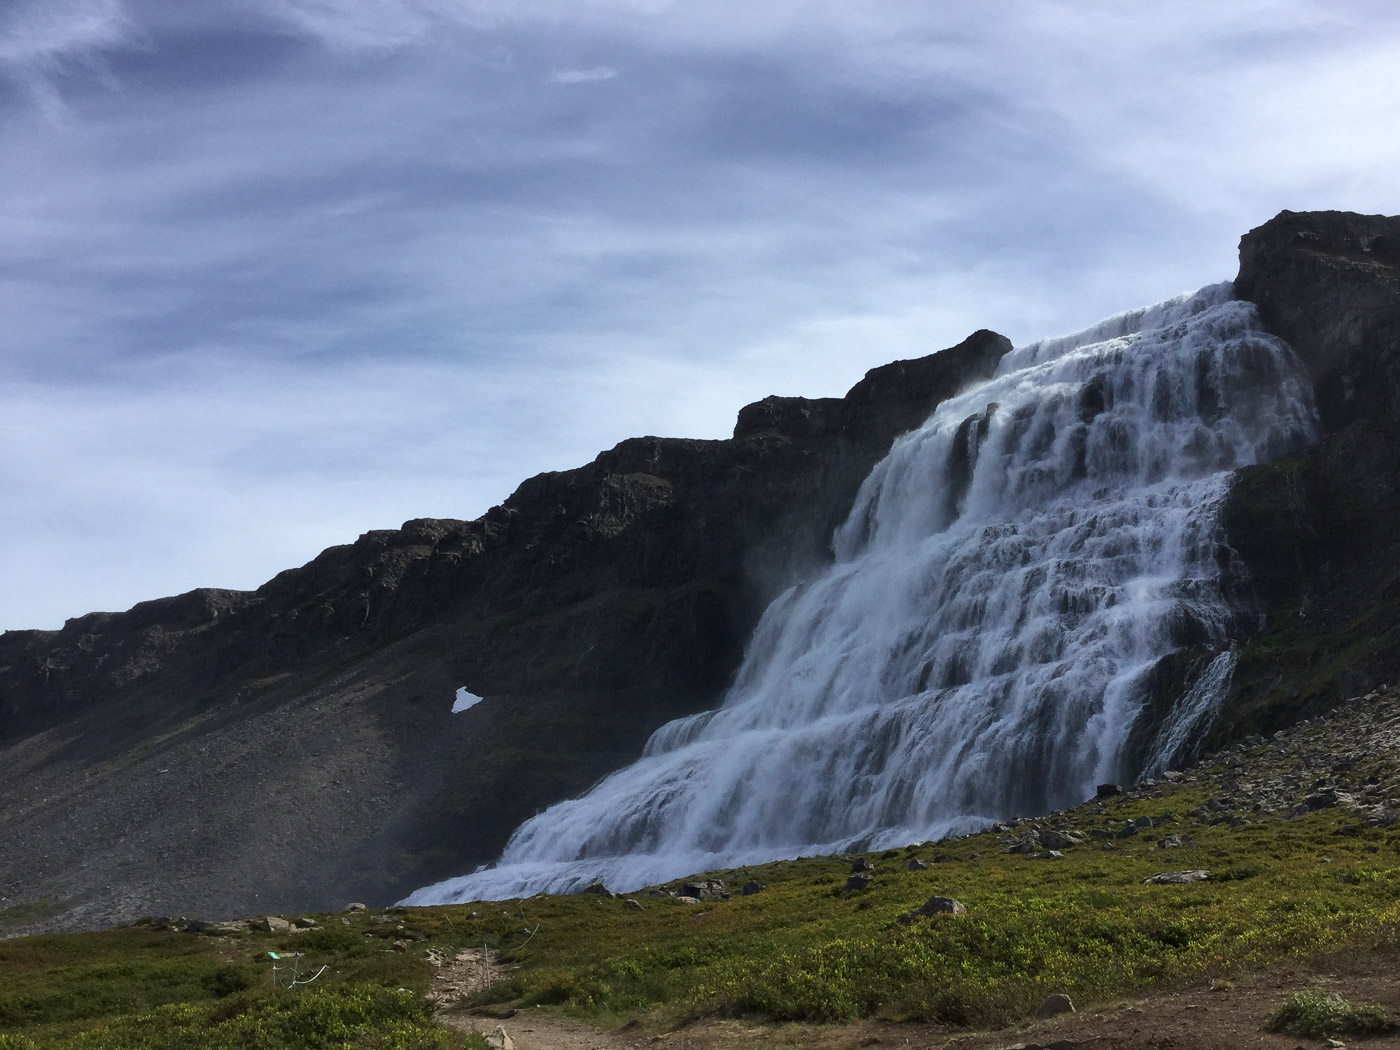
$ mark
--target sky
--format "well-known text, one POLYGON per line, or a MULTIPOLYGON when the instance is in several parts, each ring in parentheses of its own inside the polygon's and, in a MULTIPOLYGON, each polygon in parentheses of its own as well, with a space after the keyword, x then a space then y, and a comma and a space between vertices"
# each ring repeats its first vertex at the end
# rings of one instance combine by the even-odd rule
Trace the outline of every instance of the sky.
POLYGON ((66 618, 204 586, 250 588, 340 542, 417 517, 475 518, 536 472, 574 468, 630 435, 726 438, 740 406, 770 394, 840 396, 872 366, 941 350, 984 326, 1026 343, 1235 275, 1239 236, 1285 208, 1400 213, 1400 5, 1389 2, 986 0, 749 0, 3 0, 0 28, 0 629, 59 628, 66 618))

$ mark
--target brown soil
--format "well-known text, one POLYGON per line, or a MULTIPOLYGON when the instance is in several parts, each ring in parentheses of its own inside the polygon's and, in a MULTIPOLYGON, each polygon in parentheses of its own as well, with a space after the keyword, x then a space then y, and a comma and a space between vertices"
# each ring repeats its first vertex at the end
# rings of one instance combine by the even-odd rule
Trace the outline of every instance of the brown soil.
MULTIPOLYGON (((994 1032, 966 1032, 933 1025, 865 1021, 841 1026, 767 1025, 728 1020, 705 1021, 657 1035, 634 1021, 608 1032, 565 1019, 547 1010, 525 1010, 508 1017, 477 1016, 460 1009, 444 1009, 439 1018, 451 1027, 490 1034, 502 1026, 518 1050, 731 1050, 752 1047, 852 1050, 871 1047, 919 1050, 1227 1050, 1290 1050, 1350 1046, 1376 1050, 1400 1050, 1400 1032, 1367 1039, 1345 1035, 1334 1041, 1270 1033, 1263 1028, 1269 1016, 1294 992, 1312 987, 1336 993, 1354 1003, 1378 1003, 1393 1018, 1400 1018, 1400 964, 1389 955, 1332 961, 1322 968, 1300 967, 1273 971, 1253 978, 1198 984, 1176 992, 1159 993, 994 1032)), ((463 960, 457 968, 445 967, 439 980, 458 984, 480 970, 480 960, 463 960)))

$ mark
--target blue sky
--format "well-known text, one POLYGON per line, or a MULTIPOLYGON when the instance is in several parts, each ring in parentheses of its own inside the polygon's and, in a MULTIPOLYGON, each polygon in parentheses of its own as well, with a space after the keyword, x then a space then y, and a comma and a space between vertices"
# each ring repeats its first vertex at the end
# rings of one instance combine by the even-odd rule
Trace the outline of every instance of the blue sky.
POLYGON ((0 628, 58 627, 66 617, 203 586, 250 587, 362 532, 421 516, 476 517, 534 472, 577 466, 628 435, 727 436, 739 406, 768 394, 839 395, 876 364, 935 351, 984 326, 1023 342, 1234 275, 1238 236, 1284 208, 1400 213, 1400 8, 1389 2, 831 2, 435 0, 6 0, 0 14, 0 628))

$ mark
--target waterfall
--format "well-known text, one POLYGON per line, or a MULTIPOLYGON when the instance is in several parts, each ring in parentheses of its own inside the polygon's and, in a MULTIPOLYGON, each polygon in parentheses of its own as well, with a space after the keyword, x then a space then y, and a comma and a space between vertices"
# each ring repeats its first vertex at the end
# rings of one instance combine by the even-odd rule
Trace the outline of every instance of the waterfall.
POLYGON ((1223 543, 1218 513, 1231 469, 1285 455, 1315 438, 1310 388, 1287 346, 1261 329, 1253 309, 1224 284, 1108 320, 1079 335, 1034 343, 1009 352, 995 376, 942 403, 921 428, 902 437, 866 480, 833 542, 834 563, 771 602, 755 632, 736 680, 719 708, 660 727, 637 762, 520 826, 497 866, 419 890, 405 903, 426 904, 572 890, 595 879, 622 890, 702 871, 792 856, 875 849, 982 827, 993 820, 1078 804, 1101 782, 1126 776, 1125 742, 1147 700, 1152 669, 1168 654, 1193 646, 1200 669, 1169 711, 1142 761, 1149 770, 1169 762, 1209 720, 1230 682, 1232 612, 1222 594, 1223 543))

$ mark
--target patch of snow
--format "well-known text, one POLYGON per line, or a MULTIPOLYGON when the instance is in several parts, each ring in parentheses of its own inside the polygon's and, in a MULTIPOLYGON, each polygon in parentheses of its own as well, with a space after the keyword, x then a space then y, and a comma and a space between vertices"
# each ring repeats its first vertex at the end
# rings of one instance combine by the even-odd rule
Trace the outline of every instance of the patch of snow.
POLYGON ((468 691, 464 686, 456 691, 454 703, 451 710, 454 714, 463 712, 481 702, 483 698, 468 691))

